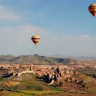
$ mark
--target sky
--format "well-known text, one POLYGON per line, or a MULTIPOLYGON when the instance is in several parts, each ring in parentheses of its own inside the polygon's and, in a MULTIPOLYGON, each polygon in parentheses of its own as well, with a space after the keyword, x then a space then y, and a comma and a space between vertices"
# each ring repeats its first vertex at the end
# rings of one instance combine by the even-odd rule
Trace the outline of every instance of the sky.
POLYGON ((90 14, 88 10, 88 6, 93 3, 96 3, 96 0, 0 0, 0 55, 7 55, 9 54, 18 56, 19 55, 31 55, 35 54, 52 56, 50 55, 60 54, 66 56, 96 56, 96 18, 95 18, 90 14), (31 40, 31 38, 34 34, 37 34, 42 38, 36 47, 31 40))

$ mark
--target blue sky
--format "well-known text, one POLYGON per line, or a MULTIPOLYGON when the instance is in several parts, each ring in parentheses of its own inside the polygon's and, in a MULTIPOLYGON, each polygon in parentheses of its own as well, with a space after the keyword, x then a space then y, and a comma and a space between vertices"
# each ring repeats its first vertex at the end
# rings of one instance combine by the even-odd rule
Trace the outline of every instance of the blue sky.
MULTIPOLYGON (((93 17, 88 11, 88 7, 91 3, 95 3, 96 1, 96 0, 89 0, 91 1, 85 0, 0 0, 0 6, 4 7, 0 9, 1 11, 4 10, 6 16, 4 18, 2 17, 0 20, 0 25, 1 29, 0 30, 2 30, 5 32, 2 33, 3 37, 6 33, 4 30, 7 30, 9 34, 5 36, 7 37, 10 33, 10 36, 13 34, 12 32, 11 34, 8 30, 13 31, 11 30, 15 30, 18 33, 14 33, 15 34, 19 35, 19 31, 22 30, 20 29, 27 26, 30 30, 25 34, 30 34, 27 36, 29 36, 39 32, 35 31, 40 29, 44 32, 39 33, 40 35, 46 42, 41 42, 38 46, 36 51, 34 48, 34 53, 38 52, 36 53, 43 54, 41 53, 47 54, 50 52, 50 53, 55 54, 64 54, 69 56, 70 55, 74 55, 78 56, 85 55, 89 56, 91 54, 92 56, 95 55, 96 51, 94 45, 95 40, 94 40, 96 37, 96 18, 93 17), (81 44, 78 44, 75 41, 79 38, 87 38, 89 41, 84 42, 82 40, 77 41, 81 44), (44 47, 43 48, 40 46, 46 46, 49 44, 50 44, 51 40, 54 41, 55 43, 48 46, 52 46, 49 49, 44 47), (65 48, 66 51, 60 52, 57 50, 59 48, 62 50, 65 48), (38 28, 33 30, 35 30, 33 33, 32 28, 34 27, 38 28), (83 49, 79 52, 78 50, 80 49, 78 48, 83 49), (46 35, 46 39, 42 37, 46 35), (7 16, 7 12, 9 15, 9 13, 12 14, 7 16), (53 49, 57 47, 56 52, 55 50, 53 49), (47 53, 46 50, 51 50, 47 53), (63 46, 62 43, 62 42, 64 41, 64 44, 63 46), (86 48, 90 48, 87 50, 86 52, 86 48), (76 45, 76 43, 78 47, 77 49, 76 45), (91 47, 89 46, 92 46, 92 49, 90 49, 91 47), (93 45, 89 45, 93 43, 93 45), (58 46, 62 46, 61 47, 58 47, 58 46), (29 25, 30 27, 30 28, 28 27, 29 25), (65 44, 65 43, 69 43, 67 44, 65 44), (48 44, 47 45, 43 45, 46 44, 48 44), (56 43, 57 42, 58 40, 58 43, 56 43), (84 43, 83 45, 82 42, 84 43), (82 48, 80 47, 83 46, 82 48), (75 48, 76 46, 76 49, 73 48, 75 48), (41 50, 42 48, 42 51, 39 50, 41 50), (39 51, 37 52, 38 49, 39 51), (12 19, 11 17, 12 15, 12 19), (31 32, 32 30, 32 34, 31 32), (69 40, 70 38, 70 42, 69 40), (66 49, 65 47, 66 45, 66 49), (67 51, 68 49, 68 53, 67 51)), ((23 49, 21 45, 21 49, 17 48, 16 50, 16 46, 12 51, 6 44, 2 43, 1 45, 4 46, 0 49, 2 49, 0 52, 2 54, 18 54, 16 55, 25 54, 30 54, 31 50, 29 49, 33 48, 33 45, 30 46, 25 48, 24 46, 23 49), (5 51, 4 48, 7 46, 9 49, 5 51), (25 52, 25 50, 30 50, 29 52, 25 52), (21 52, 16 52, 19 50, 21 52)), ((28 45, 28 42, 26 43, 23 42, 23 39, 19 38, 22 40, 20 40, 23 44, 25 47, 27 43, 28 45)), ((4 42, 3 38, 2 37, 1 42, 4 42)), ((16 41, 14 40, 18 47, 18 45, 16 41)), ((25 30, 26 29, 22 29, 23 30, 25 30)), ((2 14, 0 15, 3 16, 2 14)), ((24 33, 23 31, 22 34, 24 33)))

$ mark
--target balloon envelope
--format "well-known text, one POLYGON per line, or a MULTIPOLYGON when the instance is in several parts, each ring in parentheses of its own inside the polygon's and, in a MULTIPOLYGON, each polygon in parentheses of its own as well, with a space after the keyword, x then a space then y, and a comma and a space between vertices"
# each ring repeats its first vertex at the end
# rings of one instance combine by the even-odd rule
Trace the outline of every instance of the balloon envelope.
POLYGON ((94 16, 96 16, 96 3, 91 4, 88 8, 89 12, 94 16))
POLYGON ((36 46, 38 44, 40 40, 40 36, 36 35, 33 35, 31 38, 31 39, 36 46))

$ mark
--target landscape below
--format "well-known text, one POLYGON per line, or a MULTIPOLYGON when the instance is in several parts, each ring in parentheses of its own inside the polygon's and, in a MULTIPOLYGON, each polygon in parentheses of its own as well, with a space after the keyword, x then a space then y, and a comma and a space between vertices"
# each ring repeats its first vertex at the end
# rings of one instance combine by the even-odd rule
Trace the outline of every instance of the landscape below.
POLYGON ((14 93, 14 96, 55 96, 96 96, 96 61, 90 60, 80 60, 69 58, 52 57, 40 56, 37 54, 33 55, 20 56, 16 57, 11 55, 1 55, 0 58, 0 96, 13 96, 14 93))

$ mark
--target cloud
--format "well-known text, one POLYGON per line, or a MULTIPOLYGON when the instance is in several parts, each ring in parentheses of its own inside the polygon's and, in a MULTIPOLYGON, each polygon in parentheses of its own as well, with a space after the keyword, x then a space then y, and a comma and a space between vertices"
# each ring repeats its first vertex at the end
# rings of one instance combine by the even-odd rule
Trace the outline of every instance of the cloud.
POLYGON ((84 40, 90 40, 91 38, 91 36, 87 35, 81 35, 81 39, 84 40))
POLYGON ((35 27, 37 26, 30 25, 27 25, 23 26, 7 27, 0 27, 0 54, 11 54, 16 55, 35 54, 48 55, 61 54, 67 56, 96 56, 96 38, 89 35, 84 34, 80 35, 68 35, 60 36, 56 35, 52 36, 49 32, 41 28, 35 27), (36 46, 32 43, 31 38, 32 34, 33 35, 36 34, 40 35, 41 39, 38 45, 36 46))
MULTIPOLYGON (((23 26, 9 27, 0 27, 0 53, 3 54, 9 54, 13 53, 11 54, 17 54, 18 56, 19 52, 21 54, 25 53, 26 54, 31 52, 35 53, 33 52, 37 50, 32 50, 36 48, 35 47, 31 40, 31 36, 35 34, 37 34, 41 36, 41 37, 42 38, 44 37, 45 39, 46 31, 43 30, 37 27, 30 25, 25 25, 27 26, 23 26), (30 52, 29 51, 30 48, 30 52)), ((41 40, 43 39, 40 40, 43 41, 41 40)))
POLYGON ((17 16, 15 11, 13 11, 13 10, 1 5, 0 6, 0 20, 16 20, 20 18, 20 16, 17 16))

